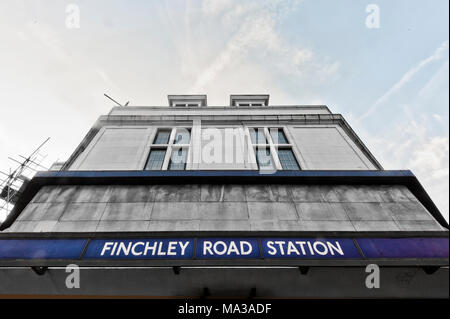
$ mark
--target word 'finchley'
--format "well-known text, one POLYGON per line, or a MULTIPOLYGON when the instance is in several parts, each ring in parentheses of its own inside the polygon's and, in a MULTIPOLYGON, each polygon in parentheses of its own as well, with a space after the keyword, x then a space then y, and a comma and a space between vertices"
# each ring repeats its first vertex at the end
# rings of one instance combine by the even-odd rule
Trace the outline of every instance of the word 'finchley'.
POLYGON ((180 249, 182 257, 184 254, 189 242, 175 241, 169 241, 165 246, 163 242, 156 241, 152 242, 147 241, 129 242, 128 243, 121 241, 123 242, 106 242, 103 247, 102 251, 100 255, 103 256, 106 254, 118 256, 123 255, 127 256, 131 254, 135 256, 146 256, 150 255, 155 256, 155 255, 162 256, 176 256, 180 249))
POLYGON ((118 240, 114 239, 97 239, 91 240, 87 248, 84 258, 130 258, 138 259, 169 258, 193 258, 193 253, 194 239, 154 239, 122 239, 118 240))

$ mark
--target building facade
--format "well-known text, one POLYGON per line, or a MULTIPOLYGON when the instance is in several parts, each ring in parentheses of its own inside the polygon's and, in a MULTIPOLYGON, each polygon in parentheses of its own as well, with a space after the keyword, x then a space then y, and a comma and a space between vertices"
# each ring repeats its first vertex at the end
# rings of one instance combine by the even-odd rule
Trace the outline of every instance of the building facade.
POLYGON ((310 297, 330 298, 341 297, 448 297, 448 224, 411 171, 385 171, 341 115, 332 113, 326 106, 271 106, 268 95, 231 95, 229 106, 208 106, 206 95, 169 95, 168 106, 148 107, 115 107, 106 115, 100 117, 67 161, 55 164, 49 171, 38 173, 22 190, 14 209, 0 228, 0 295, 71 295, 191 297, 205 296, 310 297), (80 288, 67 288, 67 264, 80 268, 80 288), (380 276, 380 287, 368 287, 366 281, 369 271, 368 265, 377 265, 380 276))

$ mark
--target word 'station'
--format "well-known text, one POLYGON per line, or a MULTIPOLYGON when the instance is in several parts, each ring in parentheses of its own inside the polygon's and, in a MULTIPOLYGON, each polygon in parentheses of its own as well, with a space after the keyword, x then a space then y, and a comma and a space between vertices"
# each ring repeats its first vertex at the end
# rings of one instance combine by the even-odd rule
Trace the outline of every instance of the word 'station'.
POLYGON ((263 252, 265 258, 331 258, 357 258, 361 256, 354 244, 353 240, 349 239, 328 240, 324 239, 285 239, 262 239, 261 243, 263 252))

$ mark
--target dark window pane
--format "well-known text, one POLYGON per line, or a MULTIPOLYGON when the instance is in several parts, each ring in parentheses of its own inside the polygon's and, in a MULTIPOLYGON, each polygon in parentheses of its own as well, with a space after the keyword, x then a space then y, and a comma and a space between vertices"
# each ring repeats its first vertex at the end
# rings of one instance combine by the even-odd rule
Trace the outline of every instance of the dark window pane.
POLYGON ((300 170, 299 166, 291 149, 278 149, 278 153, 279 159, 284 170, 300 170))
POLYGON ((274 167, 272 159, 270 152, 270 149, 257 149, 256 152, 256 158, 258 165, 259 168, 266 169, 273 169, 274 167))
POLYGON ((264 129, 260 128, 256 128, 256 129, 249 129, 251 138, 253 144, 267 144, 267 140, 264 133, 264 129))
POLYGON ((155 139, 153 144, 168 144, 171 132, 168 130, 161 130, 159 131, 158 131, 155 139))
POLYGON ((168 169, 171 170, 185 170, 186 164, 187 153, 188 149, 177 149, 179 150, 174 149, 172 153, 168 169))
POLYGON ((174 144, 189 144, 190 142, 190 131, 187 129, 178 129, 175 137, 174 144))
POLYGON ((270 131, 271 136, 274 143, 275 144, 288 144, 287 138, 286 137, 283 131, 283 129, 271 128, 270 131))
POLYGON ((175 107, 186 107, 186 104, 175 104, 175 107))
POLYGON ((150 151, 150 153, 146 166, 145 170, 161 170, 163 164, 166 151, 165 149, 154 149, 150 151))
POLYGON ((253 103, 252 106, 262 106, 262 104, 258 103, 253 103))

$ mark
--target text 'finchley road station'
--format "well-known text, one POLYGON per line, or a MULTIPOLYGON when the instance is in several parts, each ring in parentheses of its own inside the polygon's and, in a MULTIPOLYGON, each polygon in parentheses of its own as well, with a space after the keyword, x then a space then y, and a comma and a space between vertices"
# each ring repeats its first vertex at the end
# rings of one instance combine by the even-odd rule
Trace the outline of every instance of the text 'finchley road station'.
POLYGON ((223 258, 232 259, 252 258, 257 259, 274 259, 289 258, 293 259, 348 258, 354 259, 377 258, 440 258, 448 260, 449 252, 448 234, 444 237, 423 238, 287 238, 170 238, 119 239, 115 238, 103 239, 95 238, 59 239, 0 239, 0 260, 49 259, 69 260, 90 259, 217 259, 223 258))
POLYGON ((261 239, 253 238, 222 238, 172 239, 125 239, 117 240, 97 239, 90 242, 83 258, 101 258, 169 259, 189 259, 196 258, 200 259, 223 258, 229 259, 254 258, 357 258, 361 257, 352 239, 336 239, 266 238, 261 239))

